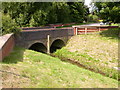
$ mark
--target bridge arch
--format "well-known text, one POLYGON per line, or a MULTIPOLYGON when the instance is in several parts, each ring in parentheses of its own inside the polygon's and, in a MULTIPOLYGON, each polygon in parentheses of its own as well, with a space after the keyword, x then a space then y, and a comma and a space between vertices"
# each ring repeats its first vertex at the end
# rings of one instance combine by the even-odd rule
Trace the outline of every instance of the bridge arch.
POLYGON ((38 52, 47 53, 47 48, 46 47, 43 43, 37 42, 30 45, 32 46, 29 46, 29 49, 33 50, 38 52))
POLYGON ((64 41, 60 39, 55 39, 57 40, 54 40, 50 47, 50 53, 52 53, 56 51, 57 49, 61 49, 64 45, 65 47, 65 42, 64 41))

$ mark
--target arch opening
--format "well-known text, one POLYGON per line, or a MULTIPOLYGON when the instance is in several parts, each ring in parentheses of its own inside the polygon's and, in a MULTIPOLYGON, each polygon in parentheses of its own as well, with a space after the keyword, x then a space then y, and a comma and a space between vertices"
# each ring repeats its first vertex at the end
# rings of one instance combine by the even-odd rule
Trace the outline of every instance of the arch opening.
POLYGON ((61 49, 64 45, 65 47, 65 44, 62 40, 58 39, 56 40, 52 43, 52 44, 50 48, 50 53, 54 53, 57 49, 61 49))
POLYGON ((31 50, 37 51, 38 52, 47 53, 47 48, 41 43, 36 43, 32 44, 29 48, 31 50))

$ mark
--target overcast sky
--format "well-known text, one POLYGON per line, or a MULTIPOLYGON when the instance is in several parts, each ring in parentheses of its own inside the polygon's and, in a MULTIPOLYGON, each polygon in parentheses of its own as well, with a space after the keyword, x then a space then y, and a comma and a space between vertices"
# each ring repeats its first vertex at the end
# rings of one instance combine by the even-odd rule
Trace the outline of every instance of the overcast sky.
POLYGON ((85 0, 85 5, 89 6, 90 8, 90 4, 91 0, 85 0))

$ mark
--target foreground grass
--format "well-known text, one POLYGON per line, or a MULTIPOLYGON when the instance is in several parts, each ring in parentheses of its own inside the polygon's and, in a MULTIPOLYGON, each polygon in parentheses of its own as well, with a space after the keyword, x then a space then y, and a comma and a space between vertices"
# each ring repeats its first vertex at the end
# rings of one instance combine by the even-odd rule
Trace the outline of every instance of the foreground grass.
POLYGON ((107 77, 105 77, 99 74, 83 69, 69 63, 61 61, 60 59, 52 57, 48 55, 37 52, 30 50, 25 49, 16 47, 14 51, 12 52, 10 56, 7 57, 3 60, 5 61, 1 63, 2 67, 2 70, 7 71, 9 72, 2 72, 3 86, 5 88, 11 87, 18 88, 99 88, 117 88, 118 86, 118 81, 107 77))
POLYGON ((56 52, 55 51, 55 55, 59 56, 60 57, 68 58, 73 59, 83 65, 87 68, 93 69, 96 72, 101 72, 106 74, 104 75, 111 77, 115 79, 118 79, 118 71, 114 68, 118 67, 118 39, 119 29, 109 29, 111 30, 101 32, 99 36, 99 34, 87 35, 80 35, 72 37, 70 41, 68 42, 67 46, 56 52))

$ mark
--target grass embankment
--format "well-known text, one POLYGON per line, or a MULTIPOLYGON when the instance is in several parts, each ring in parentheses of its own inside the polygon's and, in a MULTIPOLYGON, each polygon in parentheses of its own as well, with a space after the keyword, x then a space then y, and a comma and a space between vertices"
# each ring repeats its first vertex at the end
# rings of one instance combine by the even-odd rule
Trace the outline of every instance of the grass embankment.
POLYGON ((52 57, 48 55, 37 52, 30 50, 25 49, 16 47, 14 51, 9 56, 4 59, 4 62, 1 63, 2 67, 2 71, 3 70, 8 72, 2 72, 3 87, 6 88, 10 87, 19 88, 99 88, 117 88, 118 86, 118 81, 101 75, 90 71, 85 69, 80 68, 75 65, 69 64, 71 63, 64 62, 57 58, 52 57))
POLYGON ((115 79, 118 79, 118 72, 115 68, 119 67, 118 66, 118 39, 119 29, 109 29, 111 30, 104 31, 99 34, 90 35, 81 35, 75 36, 71 38, 66 46, 60 50, 57 50, 57 52, 55 52, 55 56, 56 55, 59 57, 63 58, 63 57, 67 59, 72 59, 74 61, 79 63, 85 67, 89 69, 91 69, 96 72, 99 72, 115 79))

